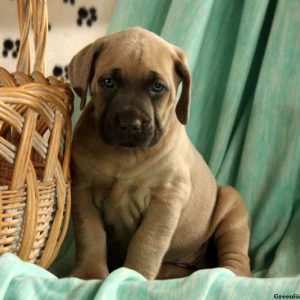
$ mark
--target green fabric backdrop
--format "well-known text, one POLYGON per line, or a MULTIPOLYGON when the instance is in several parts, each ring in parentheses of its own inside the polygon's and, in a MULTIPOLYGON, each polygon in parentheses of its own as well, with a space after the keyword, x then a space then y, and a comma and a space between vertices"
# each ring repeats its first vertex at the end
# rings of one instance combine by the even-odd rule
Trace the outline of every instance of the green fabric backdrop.
MULTIPOLYGON (((209 164, 220 184, 230 184, 236 186, 243 196, 252 217, 252 232, 250 252, 254 276, 292 276, 300 273, 300 212, 299 208, 300 138, 300 1, 236 0, 119 0, 108 31, 113 32, 134 26, 142 26, 160 35, 168 41, 182 48, 187 54, 193 77, 192 100, 190 118, 187 130, 190 138, 209 164)), ((73 245, 71 236, 68 236, 60 257, 52 269, 55 273, 66 274, 72 261, 73 245)), ((74 121, 78 118, 77 110, 74 121)))

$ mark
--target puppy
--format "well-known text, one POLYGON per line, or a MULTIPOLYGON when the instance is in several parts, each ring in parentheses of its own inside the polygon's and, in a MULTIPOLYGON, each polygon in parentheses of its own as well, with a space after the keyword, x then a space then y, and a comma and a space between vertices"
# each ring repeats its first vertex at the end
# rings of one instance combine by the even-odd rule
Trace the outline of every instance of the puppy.
POLYGON ((136 270, 149 279, 183 277, 200 268, 218 266, 228 268, 238 275, 250 277, 250 270, 248 253, 249 239, 248 214, 238 192, 231 187, 218 187, 215 179, 205 162, 189 140, 184 126, 188 120, 191 84, 191 78, 184 53, 178 48, 168 43, 153 33, 140 28, 131 28, 99 39, 82 50, 73 58, 69 66, 69 77, 74 90, 81 99, 81 110, 85 107, 88 87, 92 98, 81 116, 74 133, 72 152, 72 208, 76 246, 76 262, 72 274, 83 279, 105 278, 111 270, 123 266, 136 270), (182 90, 178 102, 176 98, 177 87, 182 82, 182 90))

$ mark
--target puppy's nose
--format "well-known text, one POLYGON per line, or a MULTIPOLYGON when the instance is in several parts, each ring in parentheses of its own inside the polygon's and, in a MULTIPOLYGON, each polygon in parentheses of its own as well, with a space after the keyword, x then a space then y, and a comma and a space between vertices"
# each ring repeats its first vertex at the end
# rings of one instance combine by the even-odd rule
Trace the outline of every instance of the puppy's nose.
POLYGON ((123 132, 130 133, 135 133, 141 131, 142 126, 142 122, 140 119, 136 118, 135 119, 129 120, 123 119, 119 119, 119 124, 120 128, 123 132))
POLYGON ((116 117, 116 121, 119 127, 123 133, 128 134, 133 134, 138 133, 141 131, 142 127, 142 120, 136 116, 132 117, 129 117, 125 115, 117 115, 116 117))

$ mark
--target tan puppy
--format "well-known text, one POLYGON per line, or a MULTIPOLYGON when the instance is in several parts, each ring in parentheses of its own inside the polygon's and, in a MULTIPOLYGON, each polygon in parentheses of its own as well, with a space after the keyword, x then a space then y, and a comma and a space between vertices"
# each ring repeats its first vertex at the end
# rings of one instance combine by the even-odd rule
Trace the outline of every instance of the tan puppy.
POLYGON ((76 245, 76 263, 72 275, 85 279, 106 277, 110 270, 122 266, 134 269, 149 279, 183 277, 200 268, 216 265, 230 269, 238 275, 250 276, 248 252, 249 236, 248 215, 240 196, 232 187, 219 188, 210 170, 187 136, 184 126, 188 120, 191 80, 185 57, 182 51, 149 31, 139 28, 132 28, 100 39, 87 46, 74 57, 69 66, 69 76, 74 90, 81 98, 81 109, 85 106, 87 91, 90 87, 92 99, 81 116, 74 133, 72 156, 72 185, 73 211, 76 245), (181 81, 182 85, 181 96, 176 104, 176 90, 181 81), (215 255, 215 265, 210 258, 215 255))

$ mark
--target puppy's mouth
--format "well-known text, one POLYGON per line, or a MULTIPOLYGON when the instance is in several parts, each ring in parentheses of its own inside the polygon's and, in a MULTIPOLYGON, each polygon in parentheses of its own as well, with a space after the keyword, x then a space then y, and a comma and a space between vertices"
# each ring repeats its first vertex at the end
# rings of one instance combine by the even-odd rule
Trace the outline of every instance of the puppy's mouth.
POLYGON ((118 129, 113 126, 110 126, 109 122, 104 122, 104 124, 100 124, 99 133, 101 138, 106 144, 123 148, 132 149, 146 149, 150 146, 153 136, 153 130, 148 132, 130 133, 125 133, 118 129))
POLYGON ((144 149, 148 148, 150 143, 151 143, 151 139, 135 136, 126 136, 118 134, 118 132, 115 133, 111 131, 108 131, 104 129, 104 133, 103 138, 104 142, 108 144, 113 146, 117 146, 122 148, 135 149, 144 149))
POLYGON ((119 145, 120 147, 131 148, 139 148, 140 146, 134 144, 134 143, 129 142, 127 143, 120 143, 119 145))

